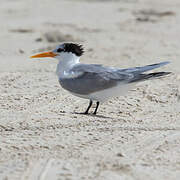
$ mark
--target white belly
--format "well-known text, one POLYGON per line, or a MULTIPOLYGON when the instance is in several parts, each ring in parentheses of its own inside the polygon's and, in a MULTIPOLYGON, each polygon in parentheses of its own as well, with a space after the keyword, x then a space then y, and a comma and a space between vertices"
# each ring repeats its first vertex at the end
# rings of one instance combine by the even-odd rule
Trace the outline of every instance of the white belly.
POLYGON ((94 101, 104 102, 108 100, 109 98, 121 96, 127 94, 129 90, 134 89, 132 88, 136 85, 133 83, 129 84, 123 84, 116 86, 112 88, 110 88, 96 92, 86 95, 83 95, 70 92, 71 93, 76 96, 87 99, 96 100, 94 101))

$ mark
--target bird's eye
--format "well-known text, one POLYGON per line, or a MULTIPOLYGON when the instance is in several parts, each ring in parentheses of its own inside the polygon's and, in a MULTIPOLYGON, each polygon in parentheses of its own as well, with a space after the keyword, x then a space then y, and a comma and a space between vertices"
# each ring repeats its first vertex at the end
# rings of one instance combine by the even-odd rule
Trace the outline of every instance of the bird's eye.
POLYGON ((60 48, 59 49, 58 47, 57 52, 62 52, 64 50, 60 48))

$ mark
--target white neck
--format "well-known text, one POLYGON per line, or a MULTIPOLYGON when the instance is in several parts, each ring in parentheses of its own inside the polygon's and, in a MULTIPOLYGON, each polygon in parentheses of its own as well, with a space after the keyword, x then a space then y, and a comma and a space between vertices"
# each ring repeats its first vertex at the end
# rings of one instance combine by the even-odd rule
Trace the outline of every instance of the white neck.
POLYGON ((75 65, 79 63, 79 61, 80 57, 79 57, 74 54, 70 52, 71 53, 64 52, 66 53, 62 52, 61 53, 58 57, 57 55, 56 57, 59 61, 59 62, 57 66, 56 73, 58 76, 59 77, 64 78, 62 77, 67 77, 69 74, 69 70, 75 65))

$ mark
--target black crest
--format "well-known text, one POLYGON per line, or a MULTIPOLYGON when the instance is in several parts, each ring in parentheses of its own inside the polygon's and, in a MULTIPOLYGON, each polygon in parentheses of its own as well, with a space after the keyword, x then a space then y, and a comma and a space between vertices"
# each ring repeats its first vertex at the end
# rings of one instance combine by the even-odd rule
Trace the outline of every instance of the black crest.
POLYGON ((81 56, 84 52, 83 46, 78 44, 72 43, 64 43, 64 52, 71 52, 77 55, 77 56, 81 56))

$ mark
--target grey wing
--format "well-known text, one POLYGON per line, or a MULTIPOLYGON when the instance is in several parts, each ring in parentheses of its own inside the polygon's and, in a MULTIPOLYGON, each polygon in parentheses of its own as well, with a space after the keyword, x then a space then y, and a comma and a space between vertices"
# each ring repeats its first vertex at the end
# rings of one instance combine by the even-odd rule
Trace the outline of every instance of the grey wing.
POLYGON ((66 89, 74 93, 80 94, 84 95, 99 91, 110 88, 116 86, 120 83, 126 83, 135 76, 132 75, 132 74, 124 72, 120 72, 116 70, 109 68, 104 67, 100 65, 94 65, 78 64, 78 65, 72 68, 71 71, 79 75, 74 78, 60 79, 60 84, 66 89))
POLYGON ((73 69, 76 71, 82 71, 87 70, 89 72, 110 72, 108 73, 117 72, 112 74, 115 76, 119 73, 121 74, 125 73, 123 74, 141 74, 147 71, 148 71, 158 68, 162 66, 164 66, 170 63, 169 61, 164 61, 164 62, 148 65, 140 67, 127 68, 123 69, 110 67, 105 67, 99 64, 90 64, 92 65, 84 64, 79 64, 79 65, 74 67, 73 69))

